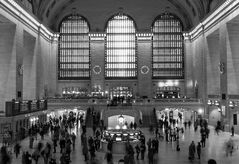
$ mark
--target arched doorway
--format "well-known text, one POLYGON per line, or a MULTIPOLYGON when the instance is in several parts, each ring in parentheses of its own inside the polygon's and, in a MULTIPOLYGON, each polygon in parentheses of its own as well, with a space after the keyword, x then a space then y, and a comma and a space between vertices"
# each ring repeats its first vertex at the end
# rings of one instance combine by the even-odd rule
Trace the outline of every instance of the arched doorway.
POLYGON ((218 109, 214 109, 210 111, 212 112, 209 113, 209 125, 211 125, 216 126, 218 121, 222 120, 221 119, 221 114, 218 109))

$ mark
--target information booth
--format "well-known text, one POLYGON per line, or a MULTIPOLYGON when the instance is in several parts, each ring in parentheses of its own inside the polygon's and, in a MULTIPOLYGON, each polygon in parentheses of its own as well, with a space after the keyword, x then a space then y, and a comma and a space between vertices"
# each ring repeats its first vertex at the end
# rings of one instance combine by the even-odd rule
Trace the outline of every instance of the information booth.
POLYGON ((109 130, 105 130, 103 133, 103 135, 101 141, 102 145, 102 149, 106 152, 107 152, 107 146, 109 141, 111 140, 113 141, 112 152, 112 153, 119 154, 125 154, 126 150, 126 143, 128 142, 134 147, 138 144, 140 143, 141 135, 142 137, 142 132, 138 130, 128 129, 113 129, 109 130))

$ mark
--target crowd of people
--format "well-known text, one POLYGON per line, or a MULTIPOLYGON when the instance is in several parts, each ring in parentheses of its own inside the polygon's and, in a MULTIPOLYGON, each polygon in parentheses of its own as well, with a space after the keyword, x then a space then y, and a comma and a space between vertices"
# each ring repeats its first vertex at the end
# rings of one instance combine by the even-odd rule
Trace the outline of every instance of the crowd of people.
MULTIPOLYGON (((46 164, 57 164, 56 159, 54 154, 56 153, 56 148, 59 147, 60 149, 60 160, 59 158, 61 164, 69 164, 71 161, 71 152, 75 149, 76 135, 75 133, 70 131, 76 126, 78 130, 79 122, 83 125, 82 127, 84 128, 84 121, 83 116, 73 112, 69 112, 69 113, 62 116, 56 117, 49 117, 49 122, 42 124, 43 123, 38 123, 30 127, 28 132, 29 136, 29 149, 25 149, 21 146, 19 142, 16 142, 13 148, 16 158, 19 158, 20 153, 22 149, 21 160, 21 164, 34 164, 32 163, 38 164, 40 158, 46 164), (46 135, 52 139, 49 140, 45 140, 46 135), (40 135, 40 139, 38 141, 38 135, 40 135)), ((1 148, 0 164, 11 164, 12 154, 11 147, 4 145, 1 148)))
MULTIPOLYGON (((16 142, 13 148, 13 150, 17 159, 21 155, 21 164, 38 164, 40 160, 45 164, 57 164, 57 161, 60 161, 60 164, 69 164, 71 161, 71 153, 75 150, 77 135, 72 129, 74 128, 79 129, 79 123, 81 126, 81 137, 80 135, 82 153, 86 163, 99 164, 99 160, 96 155, 96 152, 100 150, 101 145, 101 140, 103 132, 106 128, 103 121, 100 118, 100 114, 92 108, 87 111, 92 117, 92 130, 93 132, 91 136, 87 132, 86 123, 81 114, 72 112, 59 117, 50 117, 48 122, 44 124, 37 124, 32 126, 29 130, 29 150, 24 150, 21 146, 20 142, 16 142), (56 159, 55 153, 59 150, 60 158, 56 159), (44 138, 47 134, 50 139, 49 141, 44 138), (39 134, 41 138, 37 138, 39 134)), ((190 121, 182 123, 180 119, 180 127, 179 124, 179 120, 169 120, 166 119, 155 127, 150 127, 151 137, 146 141, 144 134, 142 133, 139 139, 140 142, 134 147, 130 142, 131 141, 126 142, 126 148, 124 156, 122 160, 125 164, 134 164, 136 160, 145 160, 145 153, 149 164, 154 164, 158 161, 155 161, 160 149, 159 142, 171 142, 176 144, 175 151, 180 151, 180 137, 186 130, 191 128, 192 123, 190 121)), ((200 128, 201 139, 198 141, 192 141, 188 150, 189 154, 188 158, 191 162, 197 158, 200 160, 202 150, 205 146, 210 133, 207 121, 203 119, 198 119, 193 124, 195 133, 200 128)), ((9 153, 8 146, 3 145, 1 148, 0 164, 11 164, 12 155, 9 153)), ((112 149, 113 145, 113 141, 109 141, 107 147, 107 151, 105 154, 105 159, 108 164, 113 164, 113 154, 112 149)), ((225 143, 226 155, 232 155, 232 151, 234 146, 233 140, 230 139, 229 141, 225 143)), ((136 123, 131 122, 128 127, 132 129, 137 129, 139 128, 136 123)), ((214 164, 215 160, 208 160, 208 164, 214 164)))

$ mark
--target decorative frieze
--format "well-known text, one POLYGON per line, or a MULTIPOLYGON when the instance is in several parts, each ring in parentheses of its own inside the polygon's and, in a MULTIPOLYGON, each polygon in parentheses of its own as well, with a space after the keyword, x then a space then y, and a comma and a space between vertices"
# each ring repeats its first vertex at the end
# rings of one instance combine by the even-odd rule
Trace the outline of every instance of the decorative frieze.
POLYGON ((146 40, 151 41, 152 39, 153 33, 137 33, 136 35, 138 40, 140 41, 141 40, 146 40))
POLYGON ((97 32, 93 32, 89 33, 90 40, 93 41, 104 41, 106 36, 106 34, 104 32, 100 33, 101 32, 95 33, 97 32))

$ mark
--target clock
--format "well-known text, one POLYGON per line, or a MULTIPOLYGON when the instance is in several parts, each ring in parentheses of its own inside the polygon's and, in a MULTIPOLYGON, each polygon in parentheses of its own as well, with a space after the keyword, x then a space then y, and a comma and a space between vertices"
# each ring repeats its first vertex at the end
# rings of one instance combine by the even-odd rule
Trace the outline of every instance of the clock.
POLYGON ((140 71, 141 71, 142 74, 148 74, 149 70, 149 67, 145 65, 143 66, 142 66, 140 71))
POLYGON ((93 72, 96 74, 100 74, 101 72, 101 67, 99 65, 95 65, 93 68, 93 72))

